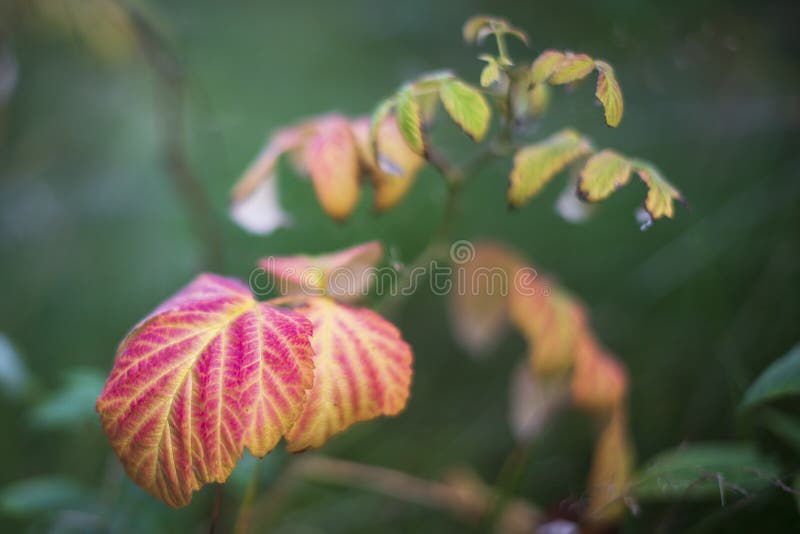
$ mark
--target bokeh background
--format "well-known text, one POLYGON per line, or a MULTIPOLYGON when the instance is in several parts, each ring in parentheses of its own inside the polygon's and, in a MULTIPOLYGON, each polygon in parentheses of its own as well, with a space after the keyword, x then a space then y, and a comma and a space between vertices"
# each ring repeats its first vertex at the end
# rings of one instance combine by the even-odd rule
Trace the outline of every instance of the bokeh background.
MULTIPOLYGON (((309 184, 282 165, 281 194, 295 225, 264 238, 247 234, 226 216, 230 187, 275 127, 328 110, 361 115, 408 78, 448 66, 470 81, 480 74, 479 49, 463 45, 459 27, 472 14, 487 12, 504 16, 530 33, 532 51, 514 44, 515 57, 531 57, 544 48, 572 49, 608 59, 615 67, 626 98, 626 116, 617 130, 605 128, 589 82, 570 95, 559 91, 551 112, 537 128, 544 135, 570 123, 601 145, 653 160, 689 199, 690 207, 642 232, 633 215, 646 190, 634 183, 605 202, 585 225, 566 222, 552 209, 562 186, 554 184, 520 211, 507 211, 505 193, 509 161, 489 165, 467 188, 454 237, 496 239, 511 244, 585 300, 598 335, 631 372, 631 424, 639 461, 686 441, 739 439, 758 432, 735 416, 745 387, 769 364, 800 339, 800 44, 796 30, 800 12, 795 2, 515 1, 183 1, 137 4, 163 35, 183 70, 185 95, 182 138, 189 166, 211 201, 205 212, 219 233, 219 247, 209 246, 208 231, 192 219, 167 162, 175 109, 139 48, 112 15, 86 12, 88 0, 50 0, 66 7, 67 25, 44 21, 29 1, 3 0, 0 25, 0 353, 0 488, 16 483, 18 492, 4 500, 0 530, 152 532, 204 531, 215 490, 206 488, 187 509, 173 510, 147 496, 122 474, 100 429, 92 407, 121 338, 133 324, 202 269, 246 277, 261 255, 328 251, 375 238, 383 241, 397 261, 409 261, 425 246, 441 215, 445 189, 432 170, 425 170, 406 200, 392 212, 374 216, 366 193, 354 217, 338 226, 321 213, 309 184)), ((324 454, 401 469, 434 480, 455 467, 470 466, 484 481, 494 480, 514 445, 507 420, 509 376, 525 345, 512 334, 489 360, 470 360, 449 335, 445 301, 423 290, 398 309, 393 317, 416 352, 412 400, 401 416, 358 425, 325 445, 324 454)), ((443 512, 336 485, 302 483, 265 512, 268 526, 278 532, 459 532, 468 527, 443 512)), ((522 475, 517 492, 549 509, 584 495, 593 437, 584 417, 568 413, 547 427, 522 475)), ((680 530, 714 514, 710 529, 789 531, 799 525, 792 496, 773 489, 743 505, 721 509, 718 503, 650 506, 623 524, 624 531, 680 530)), ((287 458, 278 450, 262 462, 260 493, 269 492, 287 458)), ((223 511, 241 498, 249 459, 226 488, 223 511)))

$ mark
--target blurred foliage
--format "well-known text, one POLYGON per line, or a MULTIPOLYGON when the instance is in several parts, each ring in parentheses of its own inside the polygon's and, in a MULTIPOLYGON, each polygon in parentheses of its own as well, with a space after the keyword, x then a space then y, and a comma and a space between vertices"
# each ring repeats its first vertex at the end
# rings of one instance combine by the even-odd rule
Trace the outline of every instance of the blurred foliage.
MULTIPOLYGON (((405 80, 449 65, 464 79, 477 80, 483 66, 459 36, 461 22, 476 12, 497 12, 530 32, 533 52, 547 48, 580 50, 609 60, 625 93, 625 117, 617 130, 606 129, 591 106, 593 84, 577 87, 578 99, 553 93, 550 113, 537 127, 542 139, 567 122, 604 146, 655 160, 688 200, 692 211, 641 233, 632 221, 645 187, 622 189, 597 209, 586 226, 567 223, 552 211, 560 188, 553 183, 521 210, 505 212, 505 182, 511 163, 489 166, 467 189, 455 232, 461 238, 489 237, 509 242, 582 297, 591 309, 595 330, 631 371, 631 434, 642 462, 682 443, 753 441, 788 474, 798 469, 798 457, 786 435, 797 435, 797 397, 781 398, 751 414, 737 412, 744 393, 759 373, 798 341, 800 320, 800 134, 798 8, 796 2, 543 2, 414 1, 272 2, 155 2, 147 8, 185 70, 186 144, 192 169, 209 194, 224 242, 223 273, 246 277, 261 255, 324 252, 372 239, 381 239, 400 263, 414 257, 439 219, 445 189, 429 169, 422 172, 407 198, 390 213, 375 217, 367 195, 346 224, 332 224, 317 205, 308 182, 296 179, 286 164, 279 189, 295 224, 266 238, 245 234, 226 217, 229 189, 271 131, 281 125, 332 109, 359 115, 405 80)), ((206 254, 163 161, 164 138, 153 71, 136 46, 121 54, 118 34, 101 31, 99 48, 74 31, 51 31, 21 2, 3 2, 0 13, 0 324, 34 383, 22 396, 2 396, 0 418, 6 437, 0 443, 1 531, 183 531, 206 526, 214 497, 213 487, 202 492, 190 507, 176 512, 153 500, 125 477, 94 420, 86 424, 44 429, 32 419, 42 402, 71 402, 69 373, 88 368, 103 376, 109 371, 116 345, 134 323, 206 265, 206 254)), ((494 482, 514 444, 507 418, 508 377, 525 346, 520 338, 509 337, 491 360, 471 361, 447 333, 446 303, 422 290, 394 317, 417 354, 411 402, 400 417, 358 425, 324 447, 328 455, 396 468, 434 480, 456 466, 472 465, 482 480, 494 482)), ((262 522, 279 532, 463 531, 463 524, 440 512, 351 488, 307 482, 281 491, 282 452, 260 461, 256 506, 262 522)), ((769 483, 750 492, 742 505, 723 507, 718 500, 645 503, 623 526, 624 531, 789 531, 798 529, 797 505, 786 490, 769 483)), ((516 493, 544 505, 551 516, 570 517, 570 508, 584 499, 593 439, 583 415, 570 412, 546 425, 519 480, 516 493)), ((231 484, 222 500, 222 520, 230 520, 245 489, 231 484)), ((456 154, 470 143, 455 129, 441 135, 456 154)))

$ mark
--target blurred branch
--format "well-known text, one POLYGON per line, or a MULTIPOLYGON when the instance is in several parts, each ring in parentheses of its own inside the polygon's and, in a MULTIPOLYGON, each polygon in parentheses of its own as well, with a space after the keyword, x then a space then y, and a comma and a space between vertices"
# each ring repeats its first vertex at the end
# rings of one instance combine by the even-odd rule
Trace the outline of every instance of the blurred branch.
MULTIPOLYGON (((457 471, 445 481, 434 481, 414 476, 398 470, 337 459, 315 454, 296 458, 284 474, 282 483, 276 484, 272 491, 262 496, 253 507, 254 511, 261 511, 262 521, 276 511, 276 502, 287 495, 287 483, 295 483, 300 480, 312 481, 360 488, 402 501, 444 511, 463 522, 475 526, 485 520, 494 509, 495 492, 468 471, 457 471)), ((512 499, 506 508, 506 512, 497 523, 497 531, 506 533, 531 532, 541 521, 541 511, 528 502, 521 499, 512 499)), ((253 525, 265 526, 254 520, 253 525)))
POLYGON ((162 36, 146 16, 128 2, 120 0, 119 4, 128 16, 139 46, 147 62, 154 74, 156 83, 157 111, 163 142, 164 157, 175 187, 191 219, 192 225, 204 248, 204 267, 214 270, 220 270, 224 261, 220 227, 214 217, 213 206, 190 164, 184 142, 184 117, 185 75, 182 66, 162 36))

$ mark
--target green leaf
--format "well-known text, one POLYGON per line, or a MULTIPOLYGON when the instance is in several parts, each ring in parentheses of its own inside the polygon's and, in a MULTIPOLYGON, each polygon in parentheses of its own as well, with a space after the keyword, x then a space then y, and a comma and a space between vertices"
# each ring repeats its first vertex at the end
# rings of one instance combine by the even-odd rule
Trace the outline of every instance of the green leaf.
POLYGON ((486 54, 483 54, 478 58, 487 63, 481 72, 480 81, 481 86, 487 88, 493 85, 503 86, 504 84, 508 82, 508 77, 505 72, 501 69, 500 65, 495 58, 486 54))
POLYGON ((557 85, 571 83, 583 79, 595 69, 595 62, 591 57, 585 54, 575 54, 568 51, 557 65, 554 73, 550 76, 548 81, 552 84, 557 85))
POLYGON ((12 342, 4 333, 0 333, 0 392, 6 396, 13 399, 22 399, 31 389, 34 382, 24 362, 24 360, 12 342))
POLYGON ((599 201, 606 198, 617 189, 625 185, 629 180, 631 172, 631 163, 623 156, 612 150, 606 149, 592 156, 581 171, 577 190, 583 199, 593 202, 599 201))
POLYGON ((595 95, 603 105, 605 114, 605 119, 607 124, 612 127, 617 127, 622 118, 624 109, 623 99, 621 89, 616 79, 613 68, 607 63, 603 61, 596 61, 595 65, 598 70, 598 80, 595 95))
POLYGON ((78 506, 87 498, 88 490, 79 483, 69 478, 58 476, 47 476, 21 480, 4 487, 0 492, 0 510, 6 514, 21 517, 28 517, 54 513, 67 508, 78 506))
POLYGON ((545 82, 556 70, 559 65, 565 58, 564 53, 553 50, 546 50, 539 55, 534 61, 532 65, 530 74, 532 83, 537 84, 545 82))
POLYGON ((529 109, 532 116, 536 118, 541 117, 546 112, 549 107, 551 96, 551 90, 550 86, 544 83, 538 83, 540 84, 535 84, 528 94, 529 102, 529 109))
POLYGON ((518 151, 514 158, 514 165, 510 177, 510 186, 508 192, 508 199, 512 207, 519 207, 537 193, 559 172, 576 159, 591 152, 592 148, 590 142, 571 129, 567 129, 553 135, 539 143, 525 147, 518 151))
POLYGON ((673 218, 674 214, 674 199, 683 202, 683 198, 680 192, 666 180, 656 168, 651 163, 641 160, 632 160, 631 163, 634 170, 646 184, 649 189, 644 205, 645 209, 654 220, 662 217, 673 218))
POLYGON ((74 369, 67 374, 63 386, 33 408, 31 415, 32 424, 38 428, 50 429, 61 428, 72 428, 83 423, 96 421, 95 403, 103 388, 105 379, 102 373, 93 369, 74 369))
POLYGON ((380 161, 381 152, 378 143, 378 132, 382 124, 391 111, 395 104, 394 100, 390 98, 382 101, 377 105, 371 116, 369 134, 369 144, 372 148, 372 151, 377 161, 380 161))
POLYGON ((443 80, 440 90, 440 98, 449 115, 462 129, 467 135, 477 142, 482 140, 488 129, 491 114, 489 106, 482 93, 476 89, 458 80, 443 80))
POLYGON ((422 132, 422 122, 420 108, 418 103, 411 88, 408 87, 401 90, 397 96, 397 102, 396 115, 399 129, 409 147, 416 153, 422 155, 425 153, 424 139, 422 132))
POLYGON ((773 483, 778 478, 779 470, 775 463, 758 452, 753 445, 742 443, 700 443, 662 452, 647 467, 635 474, 628 492, 636 498, 643 500, 691 500, 725 499, 727 495, 740 495, 761 489, 773 483))
POLYGON ((746 409, 786 396, 800 394, 800 343, 792 348, 788 353, 768 366, 748 389, 740 406, 741 409, 746 409))

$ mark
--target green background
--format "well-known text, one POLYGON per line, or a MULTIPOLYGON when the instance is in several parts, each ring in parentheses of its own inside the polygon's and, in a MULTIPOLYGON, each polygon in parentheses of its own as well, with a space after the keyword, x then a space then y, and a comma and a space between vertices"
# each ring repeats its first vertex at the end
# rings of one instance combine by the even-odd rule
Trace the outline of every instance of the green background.
MULTIPOLYGON (((362 115, 407 79, 444 66, 475 82, 482 66, 474 57, 493 48, 464 46, 459 27, 471 14, 489 12, 506 17, 530 33, 532 51, 513 44, 514 57, 533 58, 542 48, 573 49, 612 62, 625 95, 625 117, 618 130, 605 127, 588 82, 569 95, 560 89, 537 133, 547 134, 569 123, 602 145, 654 161, 689 201, 690 209, 678 206, 676 218, 640 232, 633 215, 646 190, 638 181, 613 196, 582 226, 565 222, 553 210, 564 176, 519 211, 508 211, 505 198, 509 161, 491 164, 468 185, 453 237, 467 239, 494 238, 511 244, 587 302, 598 337, 630 368, 632 433, 640 461, 686 441, 738 439, 754 430, 734 417, 744 390, 767 364, 784 353, 800 338, 800 130, 798 8, 791 3, 617 1, 613 2, 339 1, 256 2, 198 0, 152 3, 147 10, 165 32, 186 73, 186 141, 191 165, 210 197, 223 236, 224 256, 217 258, 222 274, 246 277, 259 257, 272 254, 323 252, 379 238, 399 261, 409 261, 423 248, 440 217, 446 190, 432 169, 423 172, 408 198, 392 212, 375 217, 365 193, 356 213, 343 225, 332 223, 319 209, 310 186, 282 164, 281 192, 296 224, 267 237, 250 236, 227 219, 228 190, 275 127, 330 110, 362 115)), ((13 342, 36 384, 29 396, 0 395, 0 486, 31 477, 62 475, 86 489, 55 488, 78 501, 73 515, 3 513, 2 531, 203 531, 214 489, 205 488, 189 507, 175 512, 148 497, 121 474, 93 413, 94 377, 108 373, 117 343, 137 320, 206 267, 203 248, 163 163, 163 142, 152 72, 138 54, 117 63, 104 62, 73 34, 48 34, 5 9, 5 36, 18 60, 19 82, 0 119, 0 330, 13 342), (68 415, 50 424, 37 406, 53 397, 72 372, 76 398, 55 399, 68 415), (74 369, 97 369, 82 381, 74 369)), ((393 316, 416 353, 411 403, 401 416, 359 425, 325 445, 326 454, 405 470, 432 479, 466 464, 491 483, 513 445, 507 418, 509 372, 525 351, 522 339, 510 335, 493 357, 477 363, 460 350, 449 334, 445 301, 422 289, 393 316)), ((272 514, 272 527, 279 532, 461 531, 466 527, 444 513, 351 489, 304 482, 272 514)), ((593 438, 586 419, 570 413, 547 428, 523 474, 517 492, 552 510, 583 497, 593 438)), ((626 520, 626 531, 678 530, 712 515, 729 531, 798 526, 791 496, 769 489, 746 505, 722 510, 718 503, 645 506, 640 516, 626 520)), ((268 490, 286 455, 278 451, 265 459, 261 492, 268 490)), ((234 510, 246 473, 238 473, 223 503, 223 515, 234 510)), ((470 142, 459 142, 453 152, 467 154, 470 142)))

